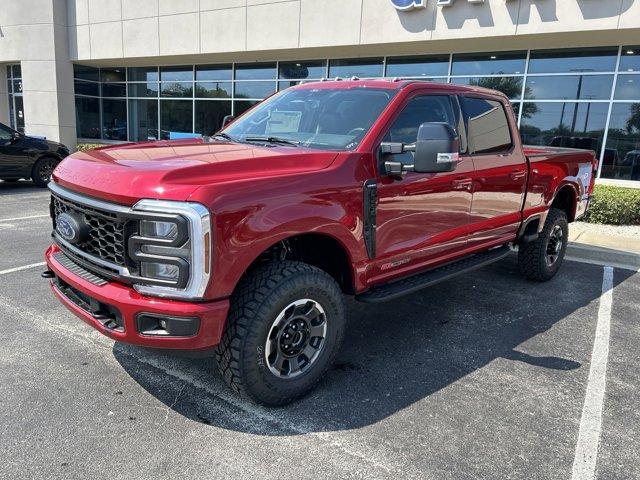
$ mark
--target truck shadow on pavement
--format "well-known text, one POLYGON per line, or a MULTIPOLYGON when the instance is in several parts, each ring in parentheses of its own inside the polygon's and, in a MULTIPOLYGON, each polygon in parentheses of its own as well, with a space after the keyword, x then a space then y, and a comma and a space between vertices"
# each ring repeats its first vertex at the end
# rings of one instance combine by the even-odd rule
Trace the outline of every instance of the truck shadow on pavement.
MULTIPOLYGON (((257 407, 231 392, 216 371, 214 359, 186 359, 150 352, 134 347, 116 344, 112 352, 130 376, 151 394, 175 411, 191 420, 222 428, 262 435, 294 435, 308 432, 356 429, 373 424, 426 399, 432 402, 424 408, 436 410, 445 406, 434 394, 458 382, 457 388, 474 381, 470 376, 491 363, 490 378, 482 378, 481 385, 489 385, 494 399, 502 396, 500 389, 512 382, 551 382, 552 388, 561 388, 569 381, 586 381, 590 357, 602 279, 602 267, 568 261, 555 279, 546 283, 529 282, 519 275, 515 255, 501 262, 397 301, 380 305, 367 305, 348 300, 349 324, 343 347, 335 365, 318 387, 304 399, 286 407, 275 409, 257 407), (553 326, 554 331, 544 336, 553 326)), ((627 275, 618 269, 615 280, 623 282, 627 275)))

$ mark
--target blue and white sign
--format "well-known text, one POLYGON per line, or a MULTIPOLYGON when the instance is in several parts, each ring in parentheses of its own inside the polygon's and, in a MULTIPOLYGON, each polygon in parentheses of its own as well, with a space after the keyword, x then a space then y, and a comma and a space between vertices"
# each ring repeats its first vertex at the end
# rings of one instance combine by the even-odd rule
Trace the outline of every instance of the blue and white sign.
POLYGON ((426 7, 427 0, 390 0, 393 5, 397 10, 406 11, 412 10, 418 8, 422 8, 426 7))

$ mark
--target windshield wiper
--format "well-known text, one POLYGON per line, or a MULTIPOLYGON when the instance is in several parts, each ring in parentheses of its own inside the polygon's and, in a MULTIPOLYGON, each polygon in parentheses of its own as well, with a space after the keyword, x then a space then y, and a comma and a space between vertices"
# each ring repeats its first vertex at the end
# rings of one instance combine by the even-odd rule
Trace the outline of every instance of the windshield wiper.
POLYGON ((213 134, 212 138, 222 138, 229 141, 236 142, 237 140, 225 133, 218 133, 214 135, 213 134))
POLYGON ((271 136, 259 137, 248 137, 244 138, 245 141, 250 142, 264 142, 278 144, 282 144, 296 146, 296 147, 300 145, 300 142, 297 142, 278 137, 271 136))

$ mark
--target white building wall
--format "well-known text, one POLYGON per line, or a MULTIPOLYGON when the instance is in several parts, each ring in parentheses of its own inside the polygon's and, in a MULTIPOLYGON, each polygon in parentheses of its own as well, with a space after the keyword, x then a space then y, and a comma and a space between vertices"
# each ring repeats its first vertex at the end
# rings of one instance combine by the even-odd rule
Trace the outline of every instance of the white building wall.
MULTIPOLYGON (((73 148, 75 144, 75 115, 73 89, 73 72, 69 57, 66 0, 5 0, 0 11, 0 62, 20 63, 22 71, 25 130, 27 134, 44 136, 50 139, 63 142, 73 148)), ((2 103, 7 103, 5 93, 2 103)))
POLYGON ((289 51, 308 48, 309 55, 327 56, 328 47, 334 54, 381 54, 398 52, 472 50, 526 48, 532 44, 562 46, 570 40, 571 45, 613 44, 637 41, 640 30, 640 0, 485 0, 485 4, 470 4, 464 0, 457 0, 451 7, 438 7, 435 0, 428 0, 427 7, 407 12, 397 11, 388 0, 68 0, 69 36, 71 43, 71 59, 81 61, 122 59, 128 62, 160 55, 171 61, 173 57, 189 55, 235 54, 234 59, 269 58, 264 52, 289 51), (579 36, 571 36, 571 32, 580 32, 579 36))

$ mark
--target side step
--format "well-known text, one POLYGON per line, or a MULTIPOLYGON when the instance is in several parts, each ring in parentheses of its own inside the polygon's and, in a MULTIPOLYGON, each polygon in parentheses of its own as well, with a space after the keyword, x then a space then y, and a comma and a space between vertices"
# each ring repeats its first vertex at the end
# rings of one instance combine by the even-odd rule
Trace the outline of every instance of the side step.
POLYGON ((460 260, 399 280, 386 284, 375 287, 361 294, 356 296, 356 300, 367 303, 379 303, 395 299, 452 278, 456 276, 485 266, 500 260, 509 255, 511 251, 507 245, 501 247, 466 257, 460 260))

